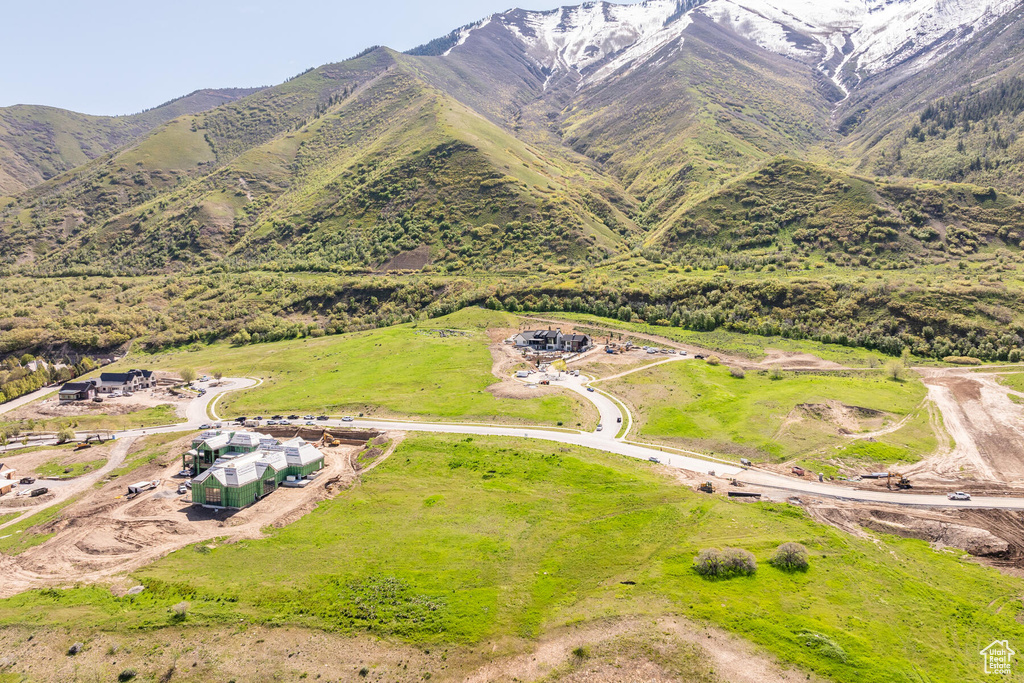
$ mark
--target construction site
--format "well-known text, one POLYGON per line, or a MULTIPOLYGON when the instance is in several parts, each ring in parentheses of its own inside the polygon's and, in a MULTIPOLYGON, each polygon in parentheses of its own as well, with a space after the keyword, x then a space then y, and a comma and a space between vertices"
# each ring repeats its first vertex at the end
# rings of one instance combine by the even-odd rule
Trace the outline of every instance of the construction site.
MULTIPOLYGON (((372 430, 267 428, 264 435, 284 443, 300 439, 323 455, 315 478, 302 487, 276 487, 272 496, 262 496, 242 509, 194 505, 181 470, 181 453, 190 450, 196 434, 171 435, 119 440, 88 448, 89 457, 106 461, 99 480, 87 475, 69 480, 40 498, 7 495, 0 498, 0 520, 8 513, 28 514, 47 505, 67 505, 51 521, 31 530, 46 541, 11 554, 0 554, 0 570, 6 579, 0 586, 0 596, 6 597, 28 589, 68 581, 113 582, 114 591, 126 589, 118 583, 126 573, 187 545, 206 542, 232 543, 242 539, 262 537, 264 529, 281 527, 299 519, 321 502, 351 487, 363 473, 384 460, 401 441, 401 435, 372 430)), ((75 451, 66 448, 6 456, 4 462, 24 473, 57 454, 64 456, 75 451)), ((8 538, 8 532, 0 529, 0 539, 8 538)))

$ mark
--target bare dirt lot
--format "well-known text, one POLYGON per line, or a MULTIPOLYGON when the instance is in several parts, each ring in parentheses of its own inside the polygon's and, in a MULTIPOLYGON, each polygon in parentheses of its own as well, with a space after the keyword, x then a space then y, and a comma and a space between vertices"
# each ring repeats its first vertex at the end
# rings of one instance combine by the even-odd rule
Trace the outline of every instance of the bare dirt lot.
MULTIPOLYGON (((63 464, 68 465, 106 460, 110 457, 110 449, 113 444, 109 443, 102 445, 97 445, 78 451, 68 447, 56 447, 33 450, 27 453, 21 454, 17 450, 4 454, 0 459, 4 463, 16 471, 18 479, 29 476, 34 477, 40 476, 36 469, 52 461, 58 460, 63 464)), ((4 507, 13 496, 9 494, 0 497, 0 508, 4 507)))
POLYGON ((101 404, 90 401, 78 401, 62 404, 56 396, 26 405, 10 413, 8 417, 18 420, 47 420, 57 418, 69 418, 96 415, 125 415, 161 405, 172 405, 178 417, 185 418, 185 410, 193 395, 175 395, 166 388, 157 388, 136 392, 130 397, 105 398, 101 404))
POLYGON ((997 376, 991 373, 978 373, 959 368, 920 368, 919 371, 928 390, 928 397, 941 412, 945 429, 955 442, 955 447, 943 451, 911 468, 913 472, 948 479, 972 479, 1018 486, 1024 485, 1024 408, 1010 400, 1011 390, 999 384, 997 376))
POLYGON ((192 439, 190 434, 167 445, 165 455, 133 471, 126 480, 116 479, 98 488, 85 490, 82 498, 67 508, 58 517, 33 531, 54 535, 51 539, 16 556, 0 556, 0 597, 6 597, 31 588, 82 581, 108 581, 115 576, 139 567, 188 544, 225 536, 231 541, 243 538, 259 538, 263 528, 288 524, 310 511, 318 502, 350 486, 356 479, 355 457, 361 447, 352 445, 321 448, 326 456, 326 466, 315 482, 302 489, 281 488, 252 506, 236 512, 208 510, 189 504, 188 495, 178 496, 180 454, 192 439), (126 498, 126 486, 133 481, 161 479, 160 488, 132 499, 126 498))
POLYGON ((815 676, 788 670, 747 643, 720 631, 672 617, 654 621, 631 619, 599 621, 552 631, 535 641, 515 640, 482 643, 478 646, 418 647, 368 636, 350 636, 299 629, 250 626, 234 629, 171 625, 157 631, 113 635, 108 633, 82 634, 71 631, 12 628, 0 629, 0 670, 22 673, 35 681, 116 680, 121 671, 134 668, 140 680, 209 681, 270 681, 299 679, 337 681, 371 680, 410 683, 423 680, 504 683, 519 681, 585 681, 589 683, 655 683, 684 680, 705 683, 791 683, 821 680, 815 676), (68 657, 67 650, 77 641, 85 646, 79 654, 68 657))

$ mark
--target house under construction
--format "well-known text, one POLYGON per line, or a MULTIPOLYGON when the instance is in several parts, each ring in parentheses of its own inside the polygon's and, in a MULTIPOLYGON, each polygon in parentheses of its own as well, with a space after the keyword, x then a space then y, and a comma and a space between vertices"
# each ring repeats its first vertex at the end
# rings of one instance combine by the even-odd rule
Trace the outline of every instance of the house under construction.
POLYGON ((193 439, 193 448, 185 457, 191 456, 198 475, 192 479, 192 504, 206 507, 240 509, 248 506, 276 490, 279 486, 293 482, 297 485, 324 467, 324 454, 313 445, 298 437, 281 442, 271 436, 250 432, 234 432, 208 431, 193 439))

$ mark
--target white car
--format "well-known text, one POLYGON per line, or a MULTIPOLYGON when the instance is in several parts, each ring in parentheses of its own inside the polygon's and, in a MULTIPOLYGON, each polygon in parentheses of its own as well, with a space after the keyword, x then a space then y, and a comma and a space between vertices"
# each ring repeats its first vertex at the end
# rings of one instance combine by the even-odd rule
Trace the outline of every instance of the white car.
POLYGON ((344 416, 342 419, 343 422, 350 422, 354 421, 354 418, 351 416, 344 416))
POLYGON ((601 431, 603 430, 603 426, 602 424, 598 424, 596 430, 597 431, 601 431))
POLYGON ((960 491, 958 492, 952 492, 947 494, 947 498, 950 500, 958 500, 967 501, 971 500, 971 496, 965 492, 960 491))

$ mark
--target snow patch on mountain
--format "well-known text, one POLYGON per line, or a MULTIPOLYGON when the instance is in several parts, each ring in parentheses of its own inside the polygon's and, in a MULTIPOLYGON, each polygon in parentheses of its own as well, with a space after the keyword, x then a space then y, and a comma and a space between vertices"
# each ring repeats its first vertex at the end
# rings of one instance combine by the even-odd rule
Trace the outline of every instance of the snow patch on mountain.
POLYGON ((865 77, 904 63, 915 72, 934 62, 1016 6, 1019 0, 771 0, 712 0, 698 11, 768 50, 795 58, 816 59, 844 91, 865 77), (853 47, 842 59, 843 68, 826 67, 845 46, 853 47))
POLYGON ((455 45, 446 54, 459 49, 474 33, 496 22, 521 43, 527 55, 549 78, 567 74, 577 78, 581 86, 665 56, 665 49, 679 49, 695 13, 700 13, 766 50, 817 66, 846 94, 865 77, 900 64, 916 71, 937 60, 1020 4, 1022 0, 648 0, 628 6, 597 2, 539 12, 518 9, 495 15, 461 30, 455 45))

